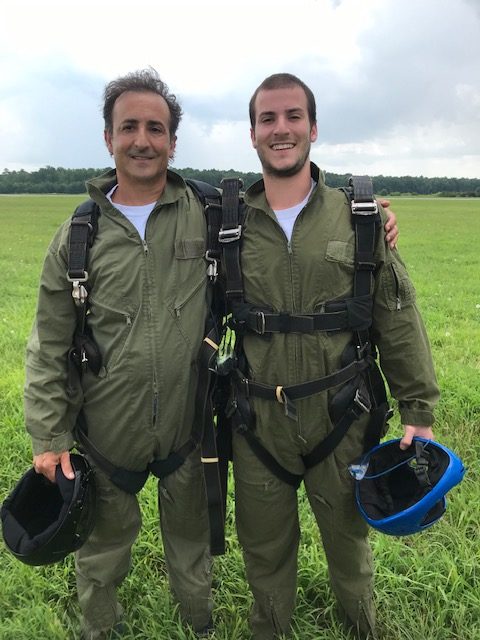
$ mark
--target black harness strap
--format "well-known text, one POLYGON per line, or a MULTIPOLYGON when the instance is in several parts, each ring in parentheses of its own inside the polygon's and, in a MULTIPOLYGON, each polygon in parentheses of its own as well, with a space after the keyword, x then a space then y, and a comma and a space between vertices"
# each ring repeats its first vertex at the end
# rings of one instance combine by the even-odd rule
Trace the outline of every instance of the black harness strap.
POLYGON ((240 241, 242 230, 241 220, 243 208, 241 204, 240 195, 241 181, 236 178, 227 178, 222 181, 223 192, 222 203, 222 224, 219 235, 219 240, 222 250, 227 283, 226 294, 227 300, 231 305, 238 301, 243 301, 244 296, 243 287, 243 279, 240 264, 240 241))
POLYGON ((218 349, 218 337, 214 327, 204 339, 199 358, 199 370, 201 374, 198 381, 196 400, 196 420, 202 433, 201 440, 201 460, 203 464, 210 528, 210 547, 212 555, 220 555, 225 553, 225 537, 224 533, 226 504, 226 474, 220 474, 220 461, 217 446, 217 436, 214 418, 213 396, 215 379, 214 375, 218 349))
MULTIPOLYGON (((197 387, 195 407, 195 426, 201 446, 201 459, 203 466, 210 530, 210 550, 213 555, 225 554, 225 522, 228 464, 225 451, 219 449, 218 416, 213 405, 214 394, 216 379, 215 375, 219 338, 219 318, 212 319, 212 326, 203 341, 198 358, 199 376, 197 387)), ((205 257, 209 264, 207 272, 211 286, 215 285, 218 273, 218 265, 221 255, 219 239, 222 217, 222 202, 225 194, 207 183, 196 180, 185 180, 204 206, 207 228, 207 248, 205 257)), ((218 302, 215 298, 215 291, 212 291, 213 304, 211 310, 213 315, 219 315, 218 302)))
POLYGON ((287 407, 287 400, 294 400, 306 398, 310 396, 335 387, 352 379, 370 366, 370 358, 364 358, 354 361, 340 370, 319 379, 295 385, 284 387, 280 385, 274 386, 264 384, 249 380, 241 376, 236 383, 246 397, 253 396, 270 400, 276 400, 287 407))
MULTIPOLYGON (((303 458, 306 468, 312 467, 328 456, 344 437, 353 422, 366 412, 370 412, 372 408, 370 370, 381 377, 374 360, 369 339, 369 331, 372 320, 372 297, 371 293, 373 273, 376 267, 374 256, 376 237, 376 229, 379 223, 377 203, 374 199, 371 179, 366 176, 355 176, 350 179, 350 189, 346 190, 351 204, 353 225, 355 232, 355 267, 353 289, 353 297, 342 302, 327 305, 324 313, 308 314, 275 313, 270 310, 255 308, 244 301, 239 249, 241 228, 238 221, 238 206, 236 214, 233 207, 228 213, 228 238, 232 237, 233 248, 224 245, 225 267, 234 317, 232 327, 241 331, 247 329, 260 335, 272 333, 351 330, 355 334, 356 359, 338 371, 320 379, 288 387, 267 385, 248 379, 238 371, 233 384, 240 392, 237 396, 237 407, 241 406, 243 399, 252 396, 278 401, 284 405, 286 415, 296 420, 295 399, 304 398, 347 382, 359 380, 352 400, 325 439, 303 458), (367 376, 367 385, 362 376, 367 376)), ((257 439, 243 419, 237 429, 247 440, 252 450, 276 476, 297 487, 302 478, 285 470, 257 439)), ((366 439, 375 440, 384 424, 387 408, 385 390, 383 386, 385 402, 374 406, 366 439)))
POLYGON ((68 355, 69 367, 69 392, 74 388, 72 367, 76 367, 80 374, 88 367, 97 375, 100 370, 102 362, 99 350, 88 332, 86 320, 88 311, 88 264, 89 252, 97 233, 100 208, 93 200, 89 199, 78 206, 73 214, 70 225, 68 257, 67 280, 72 283, 72 296, 74 301, 77 320, 73 343, 68 355))
POLYGON ((205 257, 209 264, 207 272, 210 281, 215 282, 218 274, 218 264, 221 254, 219 242, 219 232, 221 224, 222 212, 222 195, 220 190, 205 182, 191 179, 184 180, 190 187, 203 205, 206 218, 207 228, 207 248, 205 257))
POLYGON ((146 482, 150 473, 161 479, 165 478, 179 468, 184 462, 186 458, 191 452, 197 448, 198 444, 191 438, 178 449, 170 454, 167 458, 153 460, 144 471, 135 471, 116 466, 112 463, 99 451, 88 437, 86 431, 86 426, 82 415, 80 415, 76 426, 75 435, 82 451, 89 455, 93 461, 109 478, 117 487, 129 494, 136 494, 142 489, 146 482))

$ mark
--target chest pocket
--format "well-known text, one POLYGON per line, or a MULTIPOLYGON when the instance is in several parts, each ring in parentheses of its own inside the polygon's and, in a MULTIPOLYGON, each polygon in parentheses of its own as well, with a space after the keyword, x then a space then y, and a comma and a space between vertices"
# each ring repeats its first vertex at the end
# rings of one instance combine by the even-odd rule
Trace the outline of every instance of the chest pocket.
POLYGON ((354 268, 354 247, 351 243, 337 240, 330 240, 327 245, 325 259, 329 262, 338 263, 351 273, 354 268))
POLYGON ((129 338, 136 313, 132 310, 128 310, 120 304, 104 300, 100 301, 91 296, 90 301, 90 311, 88 315, 88 325, 100 350, 102 357, 102 361, 107 371, 112 370, 119 362, 125 349, 128 338, 129 338))
POLYGON ((206 270, 207 266, 204 258, 205 252, 205 242, 203 238, 196 238, 190 239, 186 238, 175 242, 174 265, 175 272, 174 277, 174 284, 175 288, 173 298, 173 308, 177 317, 186 308, 190 300, 194 298, 196 293, 202 289, 206 282, 206 270))
POLYGON ((337 240, 330 240, 327 245, 325 256, 325 262, 327 267, 323 276, 324 279, 323 286, 325 290, 325 299, 339 299, 350 296, 353 288, 354 267, 355 263, 354 257, 355 251, 353 243, 337 240))

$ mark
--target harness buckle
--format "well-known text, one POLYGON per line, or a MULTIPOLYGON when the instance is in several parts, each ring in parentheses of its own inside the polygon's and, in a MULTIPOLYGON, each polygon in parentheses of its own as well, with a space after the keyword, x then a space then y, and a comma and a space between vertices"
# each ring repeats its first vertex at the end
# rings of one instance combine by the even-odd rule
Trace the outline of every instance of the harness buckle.
POLYGON ((264 335, 265 334, 266 324, 265 315, 263 311, 256 311, 255 314, 256 326, 254 330, 260 335, 264 335))
POLYGON ((211 282, 215 282, 217 278, 218 274, 218 260, 212 257, 210 251, 205 252, 205 258, 209 264, 208 263, 207 270, 207 276, 211 282))
POLYGON ((369 343, 368 341, 363 344, 357 344, 355 347, 356 353, 356 357, 357 361, 362 361, 365 357, 371 353, 371 351, 370 346, 371 348, 370 341, 369 343))
POLYGON ((237 227, 226 229, 220 229, 218 239, 220 243, 230 243, 239 240, 241 236, 241 232, 242 226, 238 225, 237 227))
POLYGON ((370 399, 368 395, 362 395, 360 389, 361 388, 357 388, 354 399, 354 403, 362 412, 369 413, 371 409, 371 404, 370 399))
POLYGON ((376 200, 368 202, 358 202, 352 199, 351 206, 352 214, 365 216, 374 215, 378 213, 378 205, 376 200))
POLYGON ((78 279, 70 279, 67 274, 67 278, 72 284, 72 295, 74 302, 76 306, 80 306, 84 305, 88 296, 88 292, 86 288, 82 283, 86 282, 88 279, 88 273, 84 272, 86 277, 78 279))

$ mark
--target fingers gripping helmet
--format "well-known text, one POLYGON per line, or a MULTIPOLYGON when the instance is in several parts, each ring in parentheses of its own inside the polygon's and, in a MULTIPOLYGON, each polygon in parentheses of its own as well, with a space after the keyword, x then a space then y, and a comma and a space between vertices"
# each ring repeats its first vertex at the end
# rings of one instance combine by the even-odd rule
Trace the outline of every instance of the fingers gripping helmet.
POLYGON ((77 454, 71 454, 70 459, 75 475, 73 480, 66 479, 59 464, 56 470, 56 483, 51 482, 32 468, 25 473, 2 505, 1 514, 4 540, 7 547, 19 560, 29 565, 43 565, 61 561, 70 553, 80 548, 89 536, 94 524, 95 502, 95 488, 93 471, 85 458, 77 454))
POLYGON ((388 441, 375 447, 363 457, 359 464, 350 465, 350 472, 356 480, 356 501, 361 514, 370 526, 386 534, 401 536, 416 533, 430 527, 442 517, 446 509, 445 494, 462 480, 465 471, 462 461, 452 451, 437 442, 420 438, 414 438, 411 446, 405 450, 399 448, 400 439, 388 441))

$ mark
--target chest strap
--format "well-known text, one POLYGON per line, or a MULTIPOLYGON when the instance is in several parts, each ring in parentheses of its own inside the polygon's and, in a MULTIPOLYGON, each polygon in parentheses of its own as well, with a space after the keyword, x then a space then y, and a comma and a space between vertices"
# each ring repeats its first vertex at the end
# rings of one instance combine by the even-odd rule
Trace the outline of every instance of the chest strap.
POLYGON ((330 302, 325 305, 325 309, 321 312, 309 314, 276 313, 266 309, 260 309, 247 303, 237 303, 233 306, 234 314, 232 321, 230 322, 231 328, 242 333, 248 330, 259 335, 271 333, 309 333, 317 331, 329 332, 347 330, 356 331, 368 329, 371 323, 373 298, 369 292, 369 294, 336 302, 330 302))

